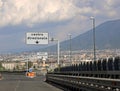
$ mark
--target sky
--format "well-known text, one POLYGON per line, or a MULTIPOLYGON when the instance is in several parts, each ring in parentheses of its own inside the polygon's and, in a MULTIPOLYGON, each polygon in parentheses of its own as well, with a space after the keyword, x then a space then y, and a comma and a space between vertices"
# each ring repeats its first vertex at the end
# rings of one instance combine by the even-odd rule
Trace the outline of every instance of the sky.
POLYGON ((26 33, 29 32, 45 32, 49 33, 49 37, 51 38, 53 37, 60 40, 61 41, 69 39, 69 34, 71 34, 72 38, 89 30, 92 28, 92 22, 90 19, 91 16, 95 16, 94 17, 96 21, 96 26, 106 21, 114 20, 116 19, 120 19, 120 0, 0 0, 0 53, 20 51, 32 50, 47 46, 48 45, 27 45, 25 42, 26 33))

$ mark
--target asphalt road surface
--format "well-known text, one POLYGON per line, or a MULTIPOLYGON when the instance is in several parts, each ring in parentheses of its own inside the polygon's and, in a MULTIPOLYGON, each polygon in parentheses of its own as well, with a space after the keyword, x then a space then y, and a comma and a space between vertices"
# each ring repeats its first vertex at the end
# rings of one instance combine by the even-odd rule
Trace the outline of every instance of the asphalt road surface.
POLYGON ((47 82, 44 82, 45 77, 43 76, 37 76, 34 78, 29 78, 24 75, 20 74, 22 75, 18 74, 20 75, 16 74, 9 73, 11 74, 7 73, 9 74, 2 74, 2 78, 3 77, 1 81, 0 79, 0 91, 63 91, 51 85, 46 83, 47 82))

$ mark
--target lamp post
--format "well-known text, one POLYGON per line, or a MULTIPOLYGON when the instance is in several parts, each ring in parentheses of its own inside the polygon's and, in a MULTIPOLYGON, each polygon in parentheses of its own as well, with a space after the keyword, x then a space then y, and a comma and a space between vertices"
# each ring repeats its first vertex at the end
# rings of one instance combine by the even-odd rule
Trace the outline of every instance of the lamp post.
POLYGON ((69 60, 71 63, 71 34, 68 34, 69 38, 69 60))
POLYGON ((94 61, 96 61, 96 50, 95 43, 96 45, 95 40, 95 18, 93 16, 89 18, 92 20, 93 26, 93 44, 94 56, 94 61))
POLYGON ((51 41, 57 41, 57 53, 58 51, 57 55, 58 53, 57 60, 58 66, 60 66, 59 57, 60 51, 60 47, 59 40, 57 39, 52 38, 51 41))
POLYGON ((26 73, 27 72, 29 71, 28 63, 29 59, 27 55, 26 61, 27 59, 26 65, 27 69, 26 73))

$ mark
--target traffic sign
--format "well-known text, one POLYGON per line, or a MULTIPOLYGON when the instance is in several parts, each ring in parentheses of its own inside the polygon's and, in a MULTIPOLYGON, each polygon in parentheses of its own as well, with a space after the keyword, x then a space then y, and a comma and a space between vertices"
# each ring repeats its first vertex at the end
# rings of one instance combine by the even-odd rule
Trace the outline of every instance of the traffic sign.
POLYGON ((37 58, 42 59, 42 58, 47 59, 48 57, 48 53, 46 52, 37 52, 37 58))
POLYGON ((48 33, 34 32, 30 32, 26 33, 26 44, 48 44, 49 38, 48 37, 48 33))
POLYGON ((29 68, 29 72, 32 72, 33 70, 33 68, 29 68))

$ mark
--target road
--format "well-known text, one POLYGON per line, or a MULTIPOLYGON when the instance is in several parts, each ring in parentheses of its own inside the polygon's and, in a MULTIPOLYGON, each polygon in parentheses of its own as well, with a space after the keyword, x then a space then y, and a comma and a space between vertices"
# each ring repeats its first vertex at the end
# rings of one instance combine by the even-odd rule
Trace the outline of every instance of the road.
POLYGON ((0 81, 0 91, 63 91, 51 85, 46 83, 47 82, 44 82, 45 77, 41 76, 37 76, 34 78, 29 78, 24 75, 12 74, 13 73, 8 74, 10 73, 6 74, 2 74, 3 79, 1 80, 0 81))

